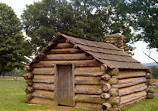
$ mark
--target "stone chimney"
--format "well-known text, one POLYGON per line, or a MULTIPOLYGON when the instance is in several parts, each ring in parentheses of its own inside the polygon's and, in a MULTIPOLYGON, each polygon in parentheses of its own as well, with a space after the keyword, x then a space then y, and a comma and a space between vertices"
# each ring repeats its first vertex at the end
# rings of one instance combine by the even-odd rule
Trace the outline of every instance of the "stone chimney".
POLYGON ((114 45, 124 51, 126 51, 125 37, 124 35, 116 34, 109 34, 111 35, 107 35, 104 37, 104 41, 108 43, 110 43, 114 45))

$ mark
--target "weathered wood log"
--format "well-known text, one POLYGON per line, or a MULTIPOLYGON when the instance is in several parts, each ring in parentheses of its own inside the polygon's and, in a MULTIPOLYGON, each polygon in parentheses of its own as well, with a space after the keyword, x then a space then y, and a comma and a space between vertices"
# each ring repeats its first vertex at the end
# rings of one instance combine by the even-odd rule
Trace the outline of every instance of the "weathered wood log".
POLYGON ((111 77, 111 76, 107 74, 103 74, 105 75, 101 76, 101 79, 105 81, 108 81, 111 77))
POLYGON ((33 74, 29 73, 25 73, 27 74, 23 74, 25 75, 23 76, 26 80, 31 79, 33 78, 33 74))
POLYGON ((34 98, 33 97, 32 94, 28 93, 30 94, 26 94, 26 100, 30 100, 34 98))
POLYGON ((89 109, 99 111, 103 110, 102 109, 102 104, 98 104, 90 103, 76 102, 75 108, 76 106, 76 108, 85 109, 89 109))
POLYGON ((32 86, 33 85, 33 81, 29 79, 29 80, 26 81, 26 83, 28 86, 32 86))
POLYGON ((34 97, 36 98, 34 98, 29 102, 32 104, 40 104, 51 105, 55 105, 55 102, 53 100, 40 98, 34 97))
POLYGON ((146 76, 147 79, 151 79, 151 74, 149 73, 147 73, 146 76))
POLYGON ((145 83, 141 83, 143 84, 140 84, 133 86, 125 88, 119 89, 119 96, 120 96, 133 93, 136 92, 144 90, 148 87, 147 86, 145 83))
POLYGON ((101 94, 102 92, 102 91, 99 85, 76 85, 75 89, 75 93, 78 94, 101 94))
POLYGON ((112 105, 108 103, 103 103, 102 109, 105 111, 110 111, 112 107, 112 105))
POLYGON ((106 101, 112 105, 118 105, 120 102, 120 97, 111 97, 106 101))
POLYGON ((112 96, 116 96, 115 97, 119 95, 119 90, 116 88, 112 88, 109 90, 109 94, 112 96))
POLYGON ((30 93, 34 92, 34 88, 29 86, 26 86, 26 90, 25 91, 26 93, 30 93))
POLYGON ((31 71, 32 69, 32 67, 28 66, 26 66, 25 69, 25 71, 31 71))
POLYGON ((54 49, 58 49, 69 48, 73 48, 73 45, 69 43, 58 43, 57 46, 54 47, 54 49))
POLYGON ((100 66, 102 71, 106 71, 108 68, 108 66, 104 64, 103 64, 100 66))
POLYGON ((34 89, 39 89, 43 90, 41 89, 46 90, 51 90, 49 91, 54 90, 54 84, 50 84, 42 83, 34 83, 33 86, 34 89))
POLYGON ((108 82, 109 84, 114 85, 118 84, 118 79, 115 77, 113 77, 109 79, 108 82))
POLYGON ((147 93, 155 93, 155 92, 154 88, 147 87, 149 88, 146 89, 147 93))
POLYGON ((54 83, 54 75, 34 75, 33 82, 47 83, 54 83))
POLYGON ((39 90, 35 90, 32 94, 32 96, 37 97, 44 98, 45 99, 49 99, 53 100, 54 98, 54 92, 53 91, 49 91, 39 90))
POLYGON ((146 82, 147 85, 152 85, 153 84, 151 80, 152 79, 147 79, 146 82))
POLYGON ((145 91, 142 91, 134 93, 128 95, 122 96, 121 95, 121 100, 120 104, 128 103, 129 102, 139 98, 143 97, 147 95, 147 92, 145 91))
POLYGON ((113 76, 117 76, 119 72, 119 69, 115 68, 116 69, 113 69, 109 71, 108 72, 109 75, 113 76))
POLYGON ((118 88, 122 88, 134 85, 146 82, 146 78, 145 77, 141 77, 139 78, 135 78, 123 79, 119 80, 117 85, 112 85, 112 87, 118 88))
POLYGON ((101 87, 102 91, 105 92, 109 91, 111 89, 111 85, 108 83, 104 83, 101 87))
POLYGON ((121 109, 127 106, 140 101, 144 100, 146 97, 147 96, 144 96, 133 100, 132 101, 120 104, 119 107, 121 109))
POLYGON ((50 74, 48 75, 53 74, 54 74, 54 68, 34 68, 32 72, 34 74, 50 74))
POLYGON ((106 99, 110 98, 111 95, 108 93, 102 93, 101 96, 102 99, 106 99))
POLYGON ((119 73, 120 74, 116 77, 119 79, 128 78, 141 77, 142 77, 146 76, 146 72, 145 71, 141 71, 137 70, 139 71, 135 70, 136 71, 130 70, 125 71, 127 70, 120 70, 119 73))
POLYGON ((100 95, 88 95, 79 94, 75 95, 75 102, 79 102, 90 103, 103 103, 107 100, 101 98, 100 95))
POLYGON ((55 60, 53 61, 60 60, 89 60, 94 58, 91 56, 86 56, 86 53, 78 53, 76 54, 48 54, 46 58, 43 58, 43 60, 55 60))
POLYGON ((84 52, 84 51, 74 48, 67 48, 63 49, 53 49, 48 53, 51 54, 67 54, 72 53, 70 54, 76 53, 80 53, 84 52))
POLYGON ((147 99, 153 99, 155 97, 154 93, 148 93, 147 95, 147 99))
POLYGON ((97 84, 95 85, 99 84, 98 85, 102 83, 100 79, 100 77, 87 77, 79 76, 75 76, 75 84, 85 84, 94 85, 97 84))

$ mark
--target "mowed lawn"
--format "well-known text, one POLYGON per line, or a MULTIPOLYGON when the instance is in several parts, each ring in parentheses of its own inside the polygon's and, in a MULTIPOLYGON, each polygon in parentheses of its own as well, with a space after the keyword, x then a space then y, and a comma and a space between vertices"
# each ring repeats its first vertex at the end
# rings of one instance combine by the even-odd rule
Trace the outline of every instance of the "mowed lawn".
MULTIPOLYGON (((4 80, 0 80, 0 111, 27 111, 31 110, 31 111, 39 109, 43 110, 50 109, 56 109, 56 107, 43 105, 29 105, 24 102, 25 96, 25 91, 24 93, 25 86, 25 82, 23 81, 4 80), (9 84, 2 84, 4 83, 11 83, 9 84), (19 85, 20 84, 22 85, 19 85)), ((121 110, 122 111, 158 111, 158 97, 153 98, 155 99, 150 99, 137 103, 134 104, 126 108, 121 110)), ((74 109, 69 110, 72 111, 87 111, 89 110, 74 109)), ((156 92, 158 92, 158 89, 156 89, 156 92)), ((58 111, 57 109, 56 111, 58 111)))

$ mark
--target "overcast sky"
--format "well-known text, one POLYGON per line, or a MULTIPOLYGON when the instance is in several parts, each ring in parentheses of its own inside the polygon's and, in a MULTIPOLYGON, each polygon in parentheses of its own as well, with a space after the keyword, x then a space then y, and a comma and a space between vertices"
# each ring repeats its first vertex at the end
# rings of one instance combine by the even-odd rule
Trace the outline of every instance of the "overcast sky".
MULTIPOLYGON (((12 7, 12 8, 15 12, 19 18, 20 18, 20 17, 23 12, 23 10, 27 9, 26 8, 26 5, 29 5, 33 3, 33 2, 37 2, 42 0, 0 0, 0 2, 5 3, 11 7, 12 7)), ((134 54, 133 58, 137 60, 142 63, 146 63, 155 62, 153 61, 143 54, 143 51, 147 53, 148 53, 150 52, 146 49, 147 45, 147 44, 141 41, 138 42, 134 43, 136 44, 131 45, 137 48, 133 51, 134 53, 134 54)), ((158 52, 157 54, 156 49, 151 50, 152 52, 151 56, 158 61, 158 52)))

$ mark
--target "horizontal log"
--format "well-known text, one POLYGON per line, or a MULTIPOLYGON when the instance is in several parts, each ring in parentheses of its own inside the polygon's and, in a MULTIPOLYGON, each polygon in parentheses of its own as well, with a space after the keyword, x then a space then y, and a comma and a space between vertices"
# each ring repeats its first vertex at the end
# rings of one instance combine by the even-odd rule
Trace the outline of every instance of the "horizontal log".
POLYGON ((72 48, 74 46, 72 44, 68 43, 58 43, 57 46, 54 47, 54 49, 59 49, 68 48, 72 48))
POLYGON ((113 77, 109 79, 108 82, 109 84, 114 85, 118 84, 118 79, 115 77, 113 77))
POLYGON ((54 90, 54 84, 50 84, 42 83, 34 83, 33 86, 34 89, 49 90, 54 90))
POLYGON ((151 73, 147 73, 146 76, 147 79, 151 79, 152 78, 151 73))
POLYGON ((32 72, 34 74, 54 74, 54 68, 34 68, 32 72))
POLYGON ((119 72, 119 69, 115 68, 116 69, 109 70, 107 73, 111 76, 117 76, 119 72))
POLYGON ((54 83, 54 76, 52 75, 34 75, 33 82, 47 83, 50 83, 48 84, 53 83, 54 83))
POLYGON ((123 79, 119 80, 117 85, 113 85, 112 87, 118 88, 122 88, 134 85, 146 82, 146 78, 145 77, 141 77, 139 78, 135 78, 123 79))
POLYGON ((107 74, 103 74, 105 75, 101 76, 101 79, 105 81, 109 80, 111 77, 111 76, 107 74))
POLYGON ((33 85, 33 81, 31 80, 27 80, 26 83, 28 86, 32 86, 33 85))
POLYGON ((31 93, 27 94, 26 95, 26 99, 29 100, 33 99, 33 97, 31 93))
POLYGON ((120 102, 120 97, 110 97, 107 101, 107 103, 110 103, 112 105, 118 105, 120 102))
POLYGON ((134 103, 139 102, 145 99, 146 97, 147 96, 142 96, 142 97, 135 99, 129 102, 120 104, 119 107, 121 109, 125 107, 134 103))
POLYGON ((127 95, 123 96, 121 96, 121 100, 120 104, 124 104, 137 99, 143 97, 147 95, 147 92, 145 91, 140 91, 142 92, 138 92, 127 95))
POLYGON ((147 85, 152 85, 153 84, 151 80, 152 79, 147 79, 146 81, 147 85))
POLYGON ((131 78, 138 77, 142 77, 146 76, 146 72, 145 71, 135 70, 129 70, 125 71, 127 70, 123 71, 125 70, 120 70, 118 76, 117 77, 118 79, 131 78))
POLYGON ((34 88, 29 86, 26 86, 25 92, 28 93, 30 93, 34 92, 34 88))
POLYGON ((101 94, 102 92, 101 87, 98 85, 76 85, 75 89, 75 93, 78 94, 101 94))
POLYGON ((53 100, 54 98, 54 92, 53 91, 49 91, 39 90, 35 90, 32 94, 32 96, 37 97, 44 98, 45 99, 49 99, 53 100))
POLYGON ((111 88, 108 93, 112 96, 116 96, 115 97, 119 95, 119 89, 115 88, 111 88))
POLYGON ((102 99, 106 99, 110 98, 111 95, 108 93, 102 93, 101 96, 102 99))
POLYGON ((147 99, 153 99, 155 97, 154 93, 147 93, 147 99))
POLYGON ((31 65, 33 68, 44 68, 45 67, 50 68, 54 68, 54 64, 49 64, 48 61, 43 62, 45 63, 38 62, 40 63, 35 63, 31 65))
POLYGON ((146 89, 147 93, 155 93, 155 92, 154 88, 147 87, 149 88, 146 89))
POLYGON ((148 87, 147 86, 145 83, 141 83, 143 84, 140 84, 133 86, 125 88, 119 89, 119 96, 130 94, 136 92, 144 90, 148 87))
POLYGON ((106 92, 110 90, 111 89, 111 85, 109 83, 105 83, 101 85, 101 88, 103 92, 106 92))
POLYGON ((74 48, 66 48, 62 49, 53 49, 48 53, 51 54, 61 54, 74 53, 80 53, 84 52, 84 51, 74 48))
POLYGON ((51 105, 55 105, 55 102, 52 100, 40 98, 34 97, 36 98, 34 98, 29 102, 32 104, 38 104, 51 105))
POLYGON ((101 96, 99 95, 86 95, 80 94, 76 94, 75 97, 75 102, 79 102, 90 103, 103 103, 107 100, 101 98, 101 96))
POLYGON ((92 109, 91 110, 101 111, 102 109, 102 104, 98 104, 90 103, 76 102, 75 108, 76 106, 76 108, 85 109, 90 109, 88 110, 92 109))
POLYGON ((87 77, 79 76, 75 76, 75 84, 86 84, 93 85, 98 84, 98 85, 102 83, 100 79, 100 77, 87 77))
POLYGON ((103 103, 102 109, 105 111, 107 111, 111 110, 112 106, 111 104, 107 103, 103 103))
POLYGON ((76 54, 48 54, 46 58, 43 58, 43 60, 89 60, 94 58, 91 56, 87 56, 86 53, 78 53, 76 54))
POLYGON ((95 60, 59 60, 55 61, 41 61, 37 64, 43 64, 45 68, 46 67, 54 67, 54 64, 67 64, 71 63, 69 64, 73 63, 75 66, 76 67, 85 67, 83 66, 88 67, 94 67, 92 66, 96 67, 94 66, 100 66, 100 64, 95 60))
POLYGON ((33 74, 29 73, 26 73, 25 75, 24 73, 24 77, 23 75, 24 79, 29 80, 27 79, 32 79, 33 78, 33 74))

